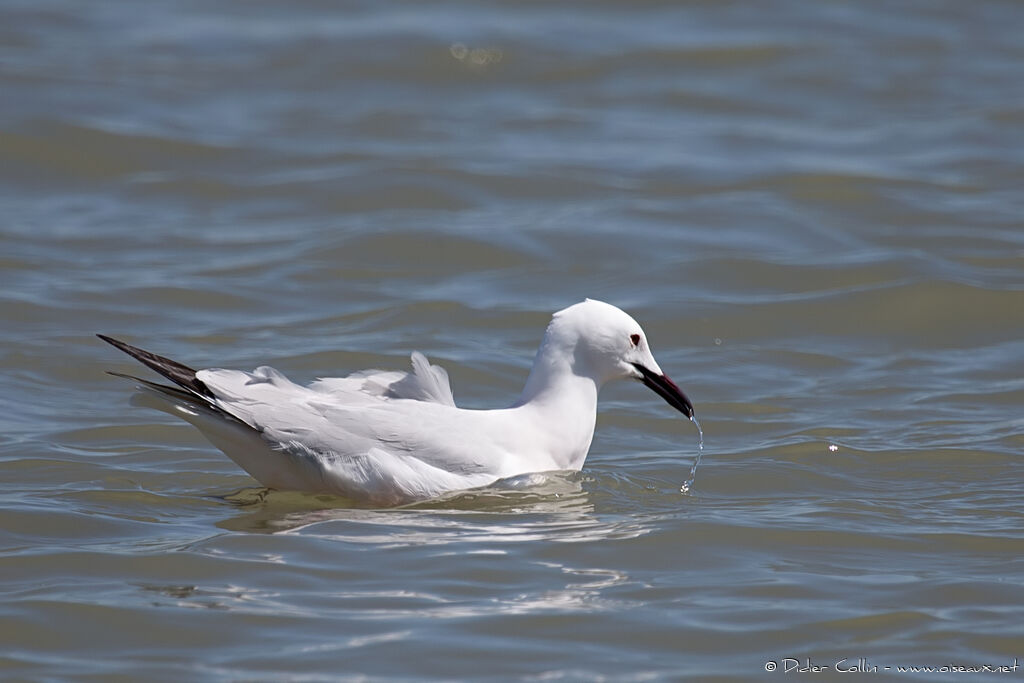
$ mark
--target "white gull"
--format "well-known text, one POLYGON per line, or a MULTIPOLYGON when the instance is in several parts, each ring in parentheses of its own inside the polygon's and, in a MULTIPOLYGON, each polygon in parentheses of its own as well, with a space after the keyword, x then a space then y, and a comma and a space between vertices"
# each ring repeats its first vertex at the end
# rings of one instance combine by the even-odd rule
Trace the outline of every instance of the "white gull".
POLYGON ((413 373, 369 370, 343 377, 319 379, 308 386, 297 385, 272 368, 263 366, 250 373, 224 369, 196 370, 104 335, 97 335, 177 384, 176 388, 117 373, 140 383, 140 389, 161 399, 164 408, 196 426, 212 443, 267 488, 334 494, 377 505, 392 505, 432 498, 444 493, 487 485, 504 478, 535 472, 582 469, 593 438, 599 389, 606 381, 628 378, 639 380, 692 420, 694 408, 686 395, 659 369, 640 324, 622 310, 603 302, 589 299, 553 314, 520 398, 507 409, 475 410, 456 407, 446 371, 417 352, 412 354, 413 373))

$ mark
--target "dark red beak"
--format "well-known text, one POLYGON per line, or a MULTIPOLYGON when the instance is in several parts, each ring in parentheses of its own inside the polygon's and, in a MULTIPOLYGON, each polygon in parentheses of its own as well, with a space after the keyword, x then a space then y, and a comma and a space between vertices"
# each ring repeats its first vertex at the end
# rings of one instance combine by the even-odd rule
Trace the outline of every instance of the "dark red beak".
POLYGON ((679 387, 666 375, 655 373, 639 363, 632 364, 641 374, 641 382, 660 396, 670 405, 680 411, 689 419, 693 420, 694 410, 692 403, 679 387))

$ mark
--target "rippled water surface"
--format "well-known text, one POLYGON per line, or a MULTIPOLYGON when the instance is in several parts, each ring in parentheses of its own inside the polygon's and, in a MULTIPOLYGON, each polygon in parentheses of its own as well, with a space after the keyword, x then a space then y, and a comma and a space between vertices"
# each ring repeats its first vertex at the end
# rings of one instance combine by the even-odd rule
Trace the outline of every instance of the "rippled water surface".
POLYGON ((897 666, 1002 666, 1024 661, 1024 56, 1024 8, 1012 0, 964 2, 311 3, 13 0, 0 7, 0 672, 11 679, 258 680, 496 679, 743 680, 799 665, 877 667, 880 678, 899 678, 897 666), (405 368, 414 348, 448 368, 460 404, 498 408, 517 396, 550 313, 587 296, 617 303, 644 324, 661 365, 691 395, 704 428, 704 459, 689 495, 679 493, 697 453, 697 430, 636 383, 606 387, 587 468, 393 510, 355 509, 341 500, 264 490, 184 423, 130 403, 131 386, 102 371, 136 371, 131 361, 91 336, 102 331, 200 367, 274 365, 300 381, 371 367, 405 368))

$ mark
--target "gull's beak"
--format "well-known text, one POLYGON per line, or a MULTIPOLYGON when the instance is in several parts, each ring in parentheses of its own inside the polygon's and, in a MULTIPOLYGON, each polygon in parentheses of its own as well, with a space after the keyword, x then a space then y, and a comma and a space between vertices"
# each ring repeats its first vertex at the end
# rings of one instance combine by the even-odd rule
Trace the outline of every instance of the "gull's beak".
POLYGON ((657 373, 638 363, 632 363, 633 367, 637 369, 641 375, 640 381, 664 399, 667 403, 681 412, 689 419, 693 419, 694 411, 692 403, 677 385, 665 374, 657 373))

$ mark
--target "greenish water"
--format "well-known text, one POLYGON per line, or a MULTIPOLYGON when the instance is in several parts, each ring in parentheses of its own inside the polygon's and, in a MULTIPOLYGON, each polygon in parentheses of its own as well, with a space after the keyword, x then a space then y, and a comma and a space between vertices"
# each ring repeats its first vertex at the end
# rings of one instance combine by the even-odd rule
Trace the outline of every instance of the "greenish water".
POLYGON ((1022 673, 900 673, 898 667, 1009 666, 1024 658, 1024 192, 1023 12, 1017 3, 643 3, 241 4, 42 1, 0 6, 0 676, 12 680, 679 680, 746 680, 805 666, 878 668, 873 679, 1003 680, 1022 673), (265 491, 183 422, 130 404, 130 385, 103 373, 138 369, 92 335, 106 332, 198 367, 273 365, 300 382, 370 367, 405 368, 414 348, 447 368, 460 405, 504 406, 519 393, 550 312, 589 296, 618 304, 643 324, 660 364, 692 398, 704 430, 704 457, 688 496, 679 491, 698 454, 695 428, 635 383, 606 387, 585 471, 391 510, 353 509, 335 499, 265 491))

